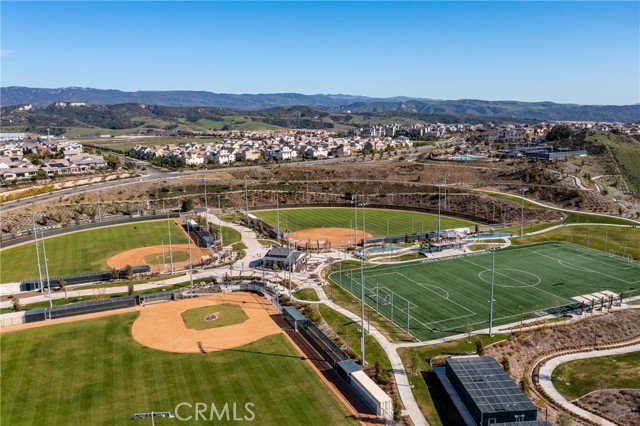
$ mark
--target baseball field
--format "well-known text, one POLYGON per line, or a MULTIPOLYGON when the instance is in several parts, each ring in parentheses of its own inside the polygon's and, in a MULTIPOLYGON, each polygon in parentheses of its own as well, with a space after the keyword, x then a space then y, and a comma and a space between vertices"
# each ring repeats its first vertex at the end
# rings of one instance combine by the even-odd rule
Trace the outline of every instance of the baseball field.
MULTIPOLYGON (((118 253, 136 248, 150 246, 159 246, 164 242, 168 247, 168 235, 167 222, 162 220, 101 228, 52 237, 45 240, 47 256, 49 260, 49 275, 53 277, 111 269, 107 264, 108 259, 118 253)), ((0 263, 2 267, 0 282, 15 282, 30 279, 37 279, 38 273, 35 242, 29 243, 0 251, 0 263)), ((179 244, 188 243, 186 235, 175 221, 170 221, 172 243, 179 244)), ((40 255, 43 263, 44 258, 41 244, 39 245, 40 255)), ((44 262, 42 268, 44 275, 44 262)))
MULTIPOLYGON (((283 232, 287 228, 295 233, 300 231, 327 228, 353 229, 356 219, 359 232, 362 230, 363 212, 361 207, 356 210, 352 208, 305 208, 303 209, 279 209, 279 213, 275 210, 258 210, 250 212, 274 227, 278 227, 278 215, 280 223, 280 228, 283 232)), ((373 236, 396 235, 402 235, 408 233, 433 231, 437 230, 439 216, 431 214, 398 210, 365 208, 365 231, 373 236)), ((473 226, 474 224, 468 221, 449 217, 441 216, 440 223, 441 229, 459 228, 473 226)))
MULTIPOLYGON (((492 269, 492 256, 489 252, 448 259, 412 262, 403 264, 377 266, 364 269, 366 303, 403 329, 407 330, 419 340, 429 340, 467 332, 471 328, 475 330, 488 328, 488 324, 492 269)), ((547 315, 552 308, 580 303, 574 298, 606 290, 615 294, 625 293, 627 297, 640 294, 640 263, 567 243, 541 243, 503 249, 495 252, 494 295, 493 326, 547 315)), ((330 275, 331 280, 356 296, 361 297, 360 271, 356 269, 330 275)))
MULTIPOLYGON (((247 417, 253 420, 239 422, 255 425, 356 425, 354 417, 269 317, 271 311, 260 306, 267 302, 253 301, 251 295, 225 297, 224 303, 239 303, 250 319, 243 323, 202 330, 188 329, 181 321, 179 312, 207 302, 202 298, 145 307, 137 312, 42 327, 0 334, 2 378, 0 414, 3 424, 18 425, 46 424, 61 425, 102 425, 133 424, 129 420, 134 413, 157 411, 175 411, 181 418, 155 418, 155 425, 213 424, 218 425, 235 424, 233 417, 225 416, 206 421, 194 418, 196 402, 206 404, 206 418, 213 416, 212 403, 219 414, 227 404, 230 416, 247 417), (151 340, 160 350, 145 346, 151 340), (162 339, 174 332, 172 339, 162 339), (173 323, 168 328, 163 321, 173 323), (191 421, 179 420, 191 416, 191 421)), ((222 317, 226 314, 218 308, 212 307, 222 317)), ((139 424, 152 424, 148 419, 139 424)))

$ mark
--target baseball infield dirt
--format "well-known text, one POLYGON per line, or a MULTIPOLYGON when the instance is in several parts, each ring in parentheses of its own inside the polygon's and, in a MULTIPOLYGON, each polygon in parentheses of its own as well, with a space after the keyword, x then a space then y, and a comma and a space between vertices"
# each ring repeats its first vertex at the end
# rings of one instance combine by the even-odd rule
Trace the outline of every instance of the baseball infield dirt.
MULTIPOLYGON (((313 228, 294 232, 290 234, 291 239, 303 242, 327 241, 333 244, 342 245, 346 245, 353 244, 353 241, 355 233, 353 229, 345 228, 313 228)), ((373 235, 369 233, 364 233, 360 230, 358 230, 356 240, 363 238, 373 237, 373 235)))
MULTIPOLYGON (((157 255, 162 256, 163 250, 163 245, 151 246, 137 248, 116 254, 107 260, 107 265, 112 268, 122 268, 128 265, 134 266, 147 265, 148 263, 145 257, 149 255, 157 255)), ((211 255, 206 249, 198 247, 193 243, 191 247, 193 263, 198 264, 211 255)), ((171 246, 173 252, 183 252, 189 254, 189 244, 175 244, 171 246)), ((174 261, 174 268, 180 269, 188 266, 190 261, 177 262, 174 261)), ((164 246, 165 261, 168 269, 169 263, 169 250, 168 246, 164 246)), ((163 265, 151 265, 152 272, 163 271, 163 265)))
POLYGON ((275 308, 265 299, 250 293, 231 293, 233 294, 216 295, 184 300, 167 304, 167 303, 146 306, 142 308, 139 318, 133 323, 132 334, 135 340, 148 347, 163 351, 185 353, 211 352, 238 347, 254 342, 264 337, 283 332, 269 316, 278 314, 275 308), (248 317, 243 323, 203 330, 195 330, 187 328, 181 317, 181 313, 189 309, 226 303, 238 305, 244 310, 248 317))

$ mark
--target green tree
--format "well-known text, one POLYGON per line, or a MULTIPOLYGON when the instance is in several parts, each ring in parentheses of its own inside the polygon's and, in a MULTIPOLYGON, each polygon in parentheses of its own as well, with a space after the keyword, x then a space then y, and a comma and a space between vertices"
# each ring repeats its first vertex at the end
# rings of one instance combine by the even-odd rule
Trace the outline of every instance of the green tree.
POLYGON ((476 353, 481 356, 485 354, 484 344, 481 337, 479 335, 475 341, 476 353))
POLYGON ((127 279, 131 279, 133 276, 133 269, 131 265, 126 265, 125 270, 125 275, 127 279))
POLYGON ((557 422, 558 426, 570 426, 574 423, 573 422, 571 418, 570 415, 565 412, 563 412, 559 414, 557 418, 557 422))
POLYGON ((64 291, 65 295, 65 298, 67 298, 67 294, 66 283, 63 276, 60 276, 58 280, 58 284, 60 288, 61 291, 64 291))
POLYGON ((111 271, 112 280, 117 280, 119 277, 119 273, 118 269, 114 268, 112 268, 111 271))
POLYGON ((191 198, 187 198, 182 202, 181 206, 181 210, 184 212, 187 212, 192 210, 193 208, 193 201, 191 198))
POLYGON ((128 291, 128 295, 130 296, 134 294, 135 288, 133 283, 129 283, 127 287, 128 291))
POLYGON ((507 374, 510 374, 510 363, 509 358, 505 355, 504 354, 501 360, 501 365, 507 374))
POLYGON ((14 296, 15 295, 11 295, 7 298, 11 301, 12 307, 16 313, 17 312, 22 311, 22 306, 19 299, 14 296))

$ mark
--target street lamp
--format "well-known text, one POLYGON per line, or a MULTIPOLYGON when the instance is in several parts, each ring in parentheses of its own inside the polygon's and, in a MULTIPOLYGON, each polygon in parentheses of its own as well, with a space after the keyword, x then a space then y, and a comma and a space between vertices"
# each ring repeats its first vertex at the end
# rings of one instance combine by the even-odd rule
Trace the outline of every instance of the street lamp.
POLYGON ((175 414, 172 412, 148 412, 146 413, 137 413, 133 414, 130 420, 140 420, 145 419, 150 416, 152 426, 156 426, 155 425, 154 417, 167 418, 175 418, 175 414))

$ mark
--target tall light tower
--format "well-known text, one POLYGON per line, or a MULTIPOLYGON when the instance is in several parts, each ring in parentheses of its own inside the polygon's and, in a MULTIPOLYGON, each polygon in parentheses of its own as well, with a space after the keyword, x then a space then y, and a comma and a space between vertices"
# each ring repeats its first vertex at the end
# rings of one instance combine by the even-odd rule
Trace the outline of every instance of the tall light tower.
POLYGON ((308 175, 310 172, 310 170, 305 170, 304 172, 306 176, 306 203, 309 204, 309 184, 308 175))
POLYGON ((208 213, 209 215, 207 196, 207 190, 206 181, 204 178, 202 179, 204 186, 204 191, 205 197, 204 195, 205 203, 205 216, 206 228, 206 232, 209 233, 210 232, 209 225, 209 220, 208 213))
POLYGON ((218 215, 219 221, 219 226, 220 240, 221 252, 224 246, 222 231, 222 225, 221 218, 222 212, 221 207, 220 194, 217 194, 218 203, 219 217, 218 215))
POLYGON ((528 191, 528 189, 526 188, 522 188, 520 189, 521 193, 521 214, 520 235, 520 243, 522 243, 523 237, 523 233, 524 213, 524 193, 528 191))
POLYGON ((363 201, 362 206, 362 215, 363 243, 363 250, 361 260, 361 266, 360 270, 361 274, 361 342, 362 364, 365 365, 365 289, 364 266, 364 257, 365 251, 364 247, 365 225, 365 206, 363 201))
MULTIPOLYGON (((171 273, 172 275, 174 271, 173 266, 172 247, 171 238, 171 234, 170 229, 171 231, 169 210, 166 210, 167 218, 168 237, 169 247, 170 268, 171 273)), ((163 201, 163 210, 164 208, 164 199, 163 201)))
POLYGON ((248 193, 247 180, 247 176, 245 173, 244 177, 245 185, 245 195, 246 211, 246 215, 247 227, 249 224, 249 212, 248 193))
POLYGON ((46 248, 45 244, 44 233, 42 229, 41 232, 41 237, 43 249, 43 253, 45 262, 45 270, 48 290, 48 294, 49 306, 50 310, 49 313, 49 317, 51 320, 52 301, 52 298, 50 282, 48 267, 48 261, 46 253, 46 248))
POLYGON ((494 302, 494 287, 495 265, 495 253, 496 249, 495 247, 491 250, 492 254, 492 262, 491 285, 491 290, 489 304, 490 302, 489 323, 489 334, 491 337, 493 336, 492 331, 493 310, 494 302))
MULTIPOLYGON (((37 258, 37 262, 39 277, 39 290, 42 291, 43 289, 43 284, 41 266, 39 253, 38 242, 37 231, 35 219, 35 214, 32 214, 32 219, 34 234, 36 252, 37 258)), ((606 248, 605 251, 606 253, 606 248)))

